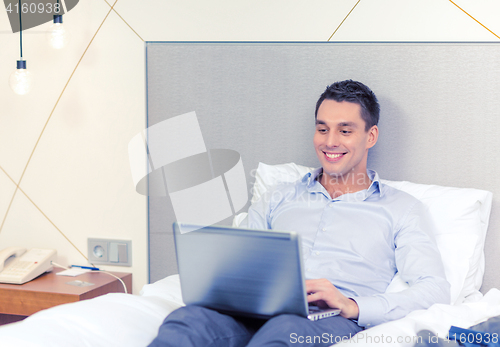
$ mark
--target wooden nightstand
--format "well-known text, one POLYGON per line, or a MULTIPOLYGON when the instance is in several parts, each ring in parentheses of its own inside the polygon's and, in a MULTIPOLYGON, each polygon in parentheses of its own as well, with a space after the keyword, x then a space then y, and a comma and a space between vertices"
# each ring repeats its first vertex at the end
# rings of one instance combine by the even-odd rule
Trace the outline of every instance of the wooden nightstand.
MULTIPOLYGON (((109 293, 116 292, 124 292, 121 282, 108 274, 95 271, 86 273, 75 277, 63 276, 57 276, 56 273, 63 270, 57 268, 52 272, 44 274, 33 280, 22 285, 8 284, 0 284, 0 325, 21 320, 32 314, 41 310, 65 303, 69 303, 92 298, 109 293), (78 286, 66 284, 75 280, 94 284, 90 286, 78 286)), ((111 272, 120 278, 125 282, 128 293, 131 293, 132 287, 132 274, 127 273, 111 272)))

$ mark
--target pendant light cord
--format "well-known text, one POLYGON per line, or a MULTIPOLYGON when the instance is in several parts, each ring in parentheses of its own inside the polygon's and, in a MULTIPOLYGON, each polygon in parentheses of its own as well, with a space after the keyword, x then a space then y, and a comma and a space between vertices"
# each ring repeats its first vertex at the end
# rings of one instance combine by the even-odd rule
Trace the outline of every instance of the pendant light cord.
POLYGON ((21 11, 22 13, 21 6, 21 0, 19 0, 19 12, 20 30, 20 49, 21 61, 23 56, 22 51, 22 24, 21 11))

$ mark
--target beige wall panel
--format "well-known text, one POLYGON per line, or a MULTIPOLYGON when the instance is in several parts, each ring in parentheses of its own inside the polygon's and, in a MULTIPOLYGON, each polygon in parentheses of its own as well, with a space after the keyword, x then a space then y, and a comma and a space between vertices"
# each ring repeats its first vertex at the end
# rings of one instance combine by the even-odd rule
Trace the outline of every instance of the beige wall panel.
MULTIPOLYGON (((79 264, 86 262, 84 258, 58 230, 45 218, 31 201, 27 199, 25 195, 19 192, 14 199, 9 216, 0 235, 0 247, 3 248, 10 246, 18 246, 28 248, 48 248, 57 250, 57 258, 56 262, 62 265, 79 264)), ((86 251, 80 247, 80 251, 86 251)))
MULTIPOLYGON (((12 181, 4 172, 0 170, 0 224, 1 224, 6 214, 10 204, 12 196, 15 190, 16 186, 12 181)), ((6 247, 0 243, 0 250, 6 247)))
POLYGON ((0 164, 16 182, 19 180, 41 132, 69 78, 95 32, 104 18, 109 8, 103 0, 88 0, 82 1, 64 17, 64 25, 71 35, 71 39, 67 47, 61 50, 57 50, 50 47, 46 38, 46 32, 51 23, 47 23, 23 32, 23 56, 27 63, 27 68, 33 75, 33 88, 29 94, 22 96, 13 93, 8 84, 9 75, 16 69, 16 62, 20 57, 19 44, 19 33, 12 34, 5 12, 0 18, 0 48, 0 164))
POLYGON ((183 1, 170 0, 166 1, 148 0, 119 0, 115 8, 139 34, 144 40, 153 41, 163 40, 186 41, 197 40, 218 41, 235 40, 240 41, 251 40, 278 41, 282 40, 291 41, 326 41, 356 3, 356 0, 333 1, 329 0, 316 0, 312 2, 297 0, 254 1, 248 0, 230 1, 226 0, 206 1, 191 0, 183 1))
MULTIPOLYGON (((498 39, 490 33, 449 1, 423 0, 377 0, 375 1, 361 1, 333 38, 333 40, 344 41, 491 41, 498 39)), ((468 6, 471 10, 482 7, 481 5, 475 3, 468 6)), ((496 3, 495 8, 500 7, 496 3)))
MULTIPOLYGON (((128 141, 145 127, 144 82, 144 62, 143 43, 123 22, 113 11, 107 19, 86 54, 63 95, 41 140, 21 185, 27 193, 67 236, 87 255, 87 237, 111 238, 132 240, 133 258, 133 267, 105 267, 117 271, 134 272, 134 291, 138 292, 147 281, 146 210, 145 197, 135 192, 128 160, 128 141)), ((74 262, 83 259, 69 259, 74 262)))
MULTIPOLYGON (((497 0, 453 0, 454 3, 465 11, 471 16, 485 26, 495 34, 500 37, 500 2, 497 0)), ((491 38, 491 40, 496 40, 494 34, 491 38)))

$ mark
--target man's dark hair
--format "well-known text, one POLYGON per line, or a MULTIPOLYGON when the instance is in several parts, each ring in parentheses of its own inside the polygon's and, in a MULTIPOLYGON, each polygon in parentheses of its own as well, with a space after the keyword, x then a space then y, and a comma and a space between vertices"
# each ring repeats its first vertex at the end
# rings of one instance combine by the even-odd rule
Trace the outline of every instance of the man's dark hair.
POLYGON ((345 101, 358 104, 361 106, 361 116, 365 123, 365 131, 367 131, 373 126, 378 124, 379 119, 380 107, 377 99, 374 93, 365 85, 359 82, 351 80, 346 80, 344 81, 336 82, 327 87, 318 100, 316 105, 315 118, 317 118, 318 109, 324 100, 333 100, 339 102, 345 101))

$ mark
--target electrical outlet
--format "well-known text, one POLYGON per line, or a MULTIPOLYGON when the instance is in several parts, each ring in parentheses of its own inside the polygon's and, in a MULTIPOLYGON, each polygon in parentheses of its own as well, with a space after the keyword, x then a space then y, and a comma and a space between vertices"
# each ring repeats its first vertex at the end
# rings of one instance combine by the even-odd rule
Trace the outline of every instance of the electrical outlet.
POLYGON ((88 238, 88 258, 90 263, 97 264, 102 264, 120 266, 132 266, 132 255, 131 240, 102 239, 88 238))

